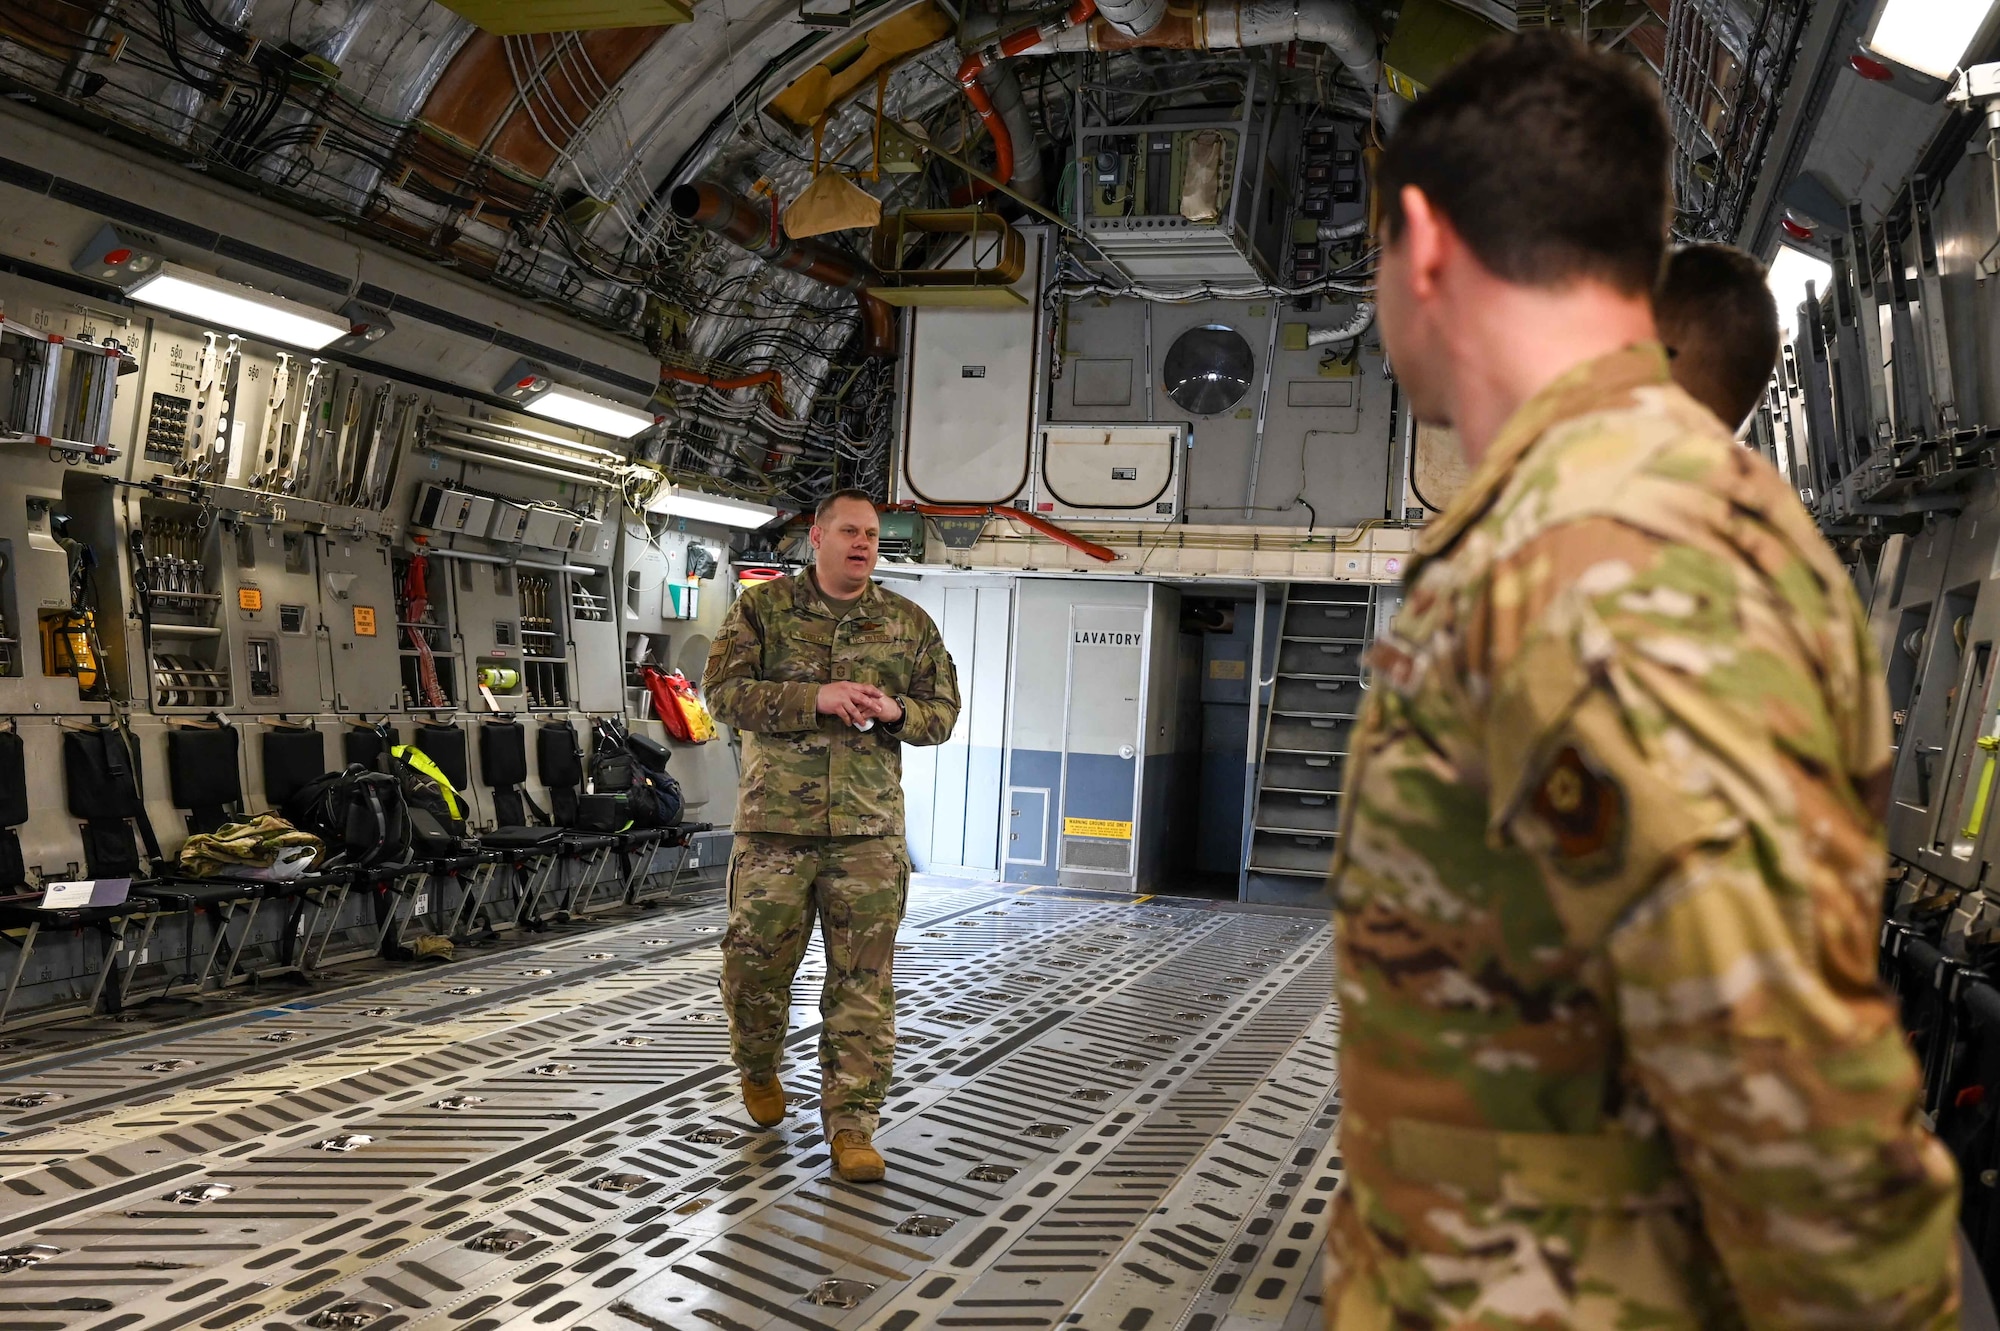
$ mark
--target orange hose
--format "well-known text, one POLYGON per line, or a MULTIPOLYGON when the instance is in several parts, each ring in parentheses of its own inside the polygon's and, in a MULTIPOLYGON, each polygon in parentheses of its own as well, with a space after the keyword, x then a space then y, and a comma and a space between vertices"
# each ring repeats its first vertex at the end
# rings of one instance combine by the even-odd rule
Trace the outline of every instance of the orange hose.
POLYGON ((782 376, 778 370, 766 369, 743 375, 724 377, 664 364, 661 368, 661 379, 724 390, 733 390, 771 384, 770 398, 773 409, 781 416, 789 417, 790 413, 783 397, 782 376))
MULTIPOLYGON (((1063 19, 1044 25, 1032 25, 1016 31, 993 46, 967 54, 957 73, 957 79, 971 107, 981 119, 993 140, 996 160, 994 175, 1001 182, 1011 184, 1016 166, 1016 151, 1011 136, 978 78, 995 60, 1011 58, 1067 29, 1087 23, 1096 13, 1096 0, 1073 0, 1063 19)), ((992 191, 984 181, 975 181, 972 192, 975 197, 992 191)))
POLYGON ((916 503, 894 506, 928 516, 966 516, 1001 517, 1017 521, 1044 536, 1102 562, 1114 562, 1118 557, 1113 550, 1090 541, 1032 513, 1012 508, 986 505, 944 505, 916 503))

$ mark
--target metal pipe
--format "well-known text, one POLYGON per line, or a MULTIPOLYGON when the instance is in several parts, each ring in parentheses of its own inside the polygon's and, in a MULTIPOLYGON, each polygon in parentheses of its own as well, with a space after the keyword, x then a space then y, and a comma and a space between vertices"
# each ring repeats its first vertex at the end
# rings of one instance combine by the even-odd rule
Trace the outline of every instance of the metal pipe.
MULTIPOLYGON (((484 436, 457 430, 433 428, 429 432, 430 439, 446 439, 483 448, 499 448, 527 454, 541 465, 569 465, 579 468, 594 467, 598 465, 581 459, 550 458, 535 445, 484 436)), ((615 483, 608 469, 598 483, 603 484, 615 483)), ((590 474, 580 470, 574 474, 590 474)), ((503 459, 492 459, 497 463, 503 459)))
POLYGON ((606 571, 582 566, 566 564, 554 564, 482 554, 476 552, 434 548, 426 546, 424 552, 427 557, 500 566, 525 568, 540 571, 560 572, 572 575, 595 575, 606 571))
POLYGON ((679 218, 713 232, 773 264, 831 288, 854 293, 862 315, 864 355, 877 359, 893 358, 896 352, 894 310, 866 291, 880 277, 871 267, 816 241, 775 238, 772 214, 711 181, 678 185, 669 194, 669 207, 679 218))
POLYGON ((967 172, 979 180, 991 185, 999 192, 1022 204, 1025 208, 1065 233, 1095 246, 1086 233, 1078 229, 1075 225, 1036 201, 1028 199, 1010 186, 959 156, 933 143, 921 131, 921 126, 905 121, 901 126, 924 150, 967 172))
POLYGON ((479 429, 516 435, 523 439, 541 442, 571 450, 599 455, 620 462, 626 461, 625 456, 615 451, 546 434, 501 422, 442 412, 433 412, 431 419, 479 429))
POLYGON ((550 476, 595 488, 607 488, 611 483, 605 480, 532 463, 479 453, 449 445, 427 444, 424 451, 481 465, 517 471, 529 474, 550 476))

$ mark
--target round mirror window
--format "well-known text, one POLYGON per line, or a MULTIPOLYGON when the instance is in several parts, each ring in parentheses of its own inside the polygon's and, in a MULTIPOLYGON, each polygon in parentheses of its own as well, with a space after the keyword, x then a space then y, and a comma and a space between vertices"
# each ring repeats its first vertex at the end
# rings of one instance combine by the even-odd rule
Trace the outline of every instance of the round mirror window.
POLYGON ((1164 384, 1169 397, 1182 409, 1194 415, 1213 416, 1234 407, 1247 392, 1254 367, 1254 354, 1243 336, 1226 325, 1211 324, 1188 329, 1173 342, 1166 355, 1163 367, 1164 384))

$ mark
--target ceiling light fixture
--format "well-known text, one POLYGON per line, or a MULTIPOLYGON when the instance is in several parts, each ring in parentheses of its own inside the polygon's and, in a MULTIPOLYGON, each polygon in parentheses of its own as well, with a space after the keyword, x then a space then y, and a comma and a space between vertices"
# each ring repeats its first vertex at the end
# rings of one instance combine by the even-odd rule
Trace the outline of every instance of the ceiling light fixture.
POLYGON ((662 486, 646 506, 648 512, 677 516, 700 522, 750 529, 762 527, 780 516, 777 509, 764 505, 689 489, 668 483, 662 486))
POLYGON ((126 292, 132 301, 162 309, 204 325, 235 331, 260 340, 316 351, 349 334, 350 323, 338 315, 169 263, 156 273, 133 284, 126 292))
POLYGON ((652 426, 656 418, 652 415, 610 400, 553 387, 524 404, 531 413, 621 439, 629 438, 652 426))
POLYGON ((1994 0, 1883 0, 1865 44, 1870 54, 1934 79, 1949 82, 1994 10, 1994 0))
POLYGON ((495 388, 498 395, 537 415, 619 439, 628 439, 658 423, 659 416, 623 403, 556 384, 545 368, 523 359, 514 366, 495 388))

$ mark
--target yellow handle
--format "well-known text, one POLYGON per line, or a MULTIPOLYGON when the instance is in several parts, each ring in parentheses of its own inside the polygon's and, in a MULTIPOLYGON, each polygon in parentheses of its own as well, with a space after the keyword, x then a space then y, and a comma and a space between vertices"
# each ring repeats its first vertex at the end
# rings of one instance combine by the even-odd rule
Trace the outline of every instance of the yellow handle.
POLYGON ((1962 834, 1967 840, 1977 839, 1983 827, 1995 781, 1996 762, 2000 762, 2000 736, 1981 736, 1977 742, 1977 747, 1985 752, 1986 756, 1972 807, 1962 834))

